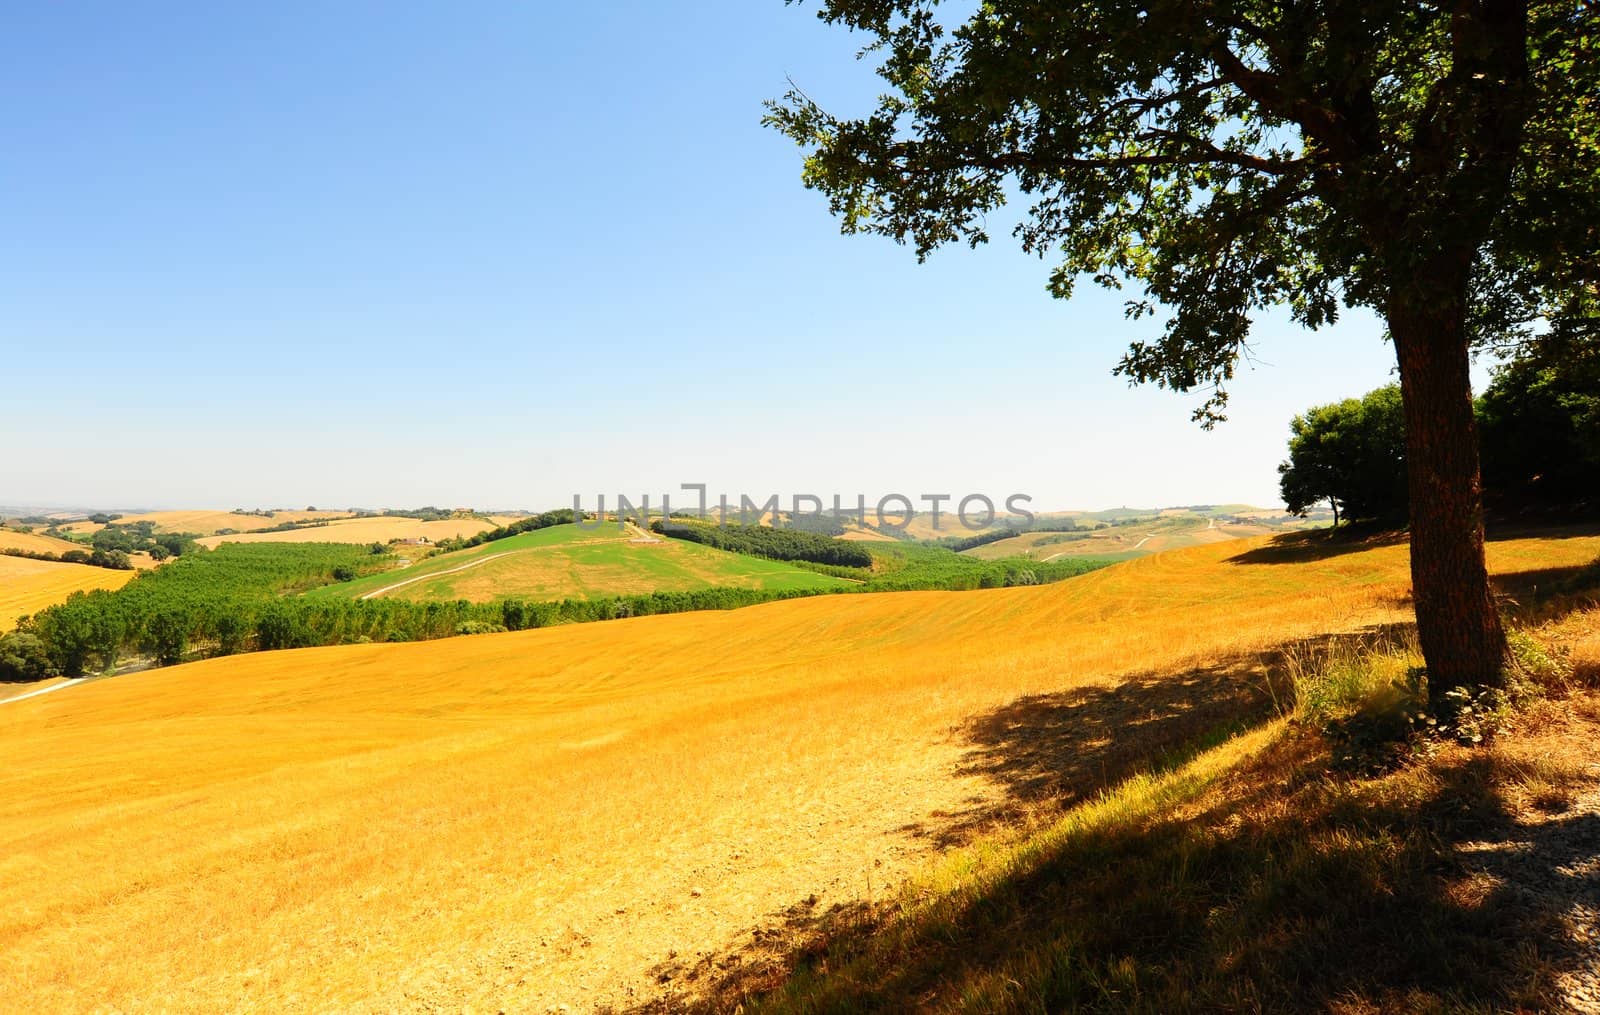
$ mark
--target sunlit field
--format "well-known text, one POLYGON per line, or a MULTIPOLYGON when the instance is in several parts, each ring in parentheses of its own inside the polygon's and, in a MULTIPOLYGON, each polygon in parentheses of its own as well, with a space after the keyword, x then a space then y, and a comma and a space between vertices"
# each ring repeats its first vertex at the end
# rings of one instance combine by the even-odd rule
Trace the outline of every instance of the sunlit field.
POLYGON ((330 521, 326 524, 291 530, 271 532, 249 532, 241 530, 239 534, 207 537, 198 541, 203 545, 212 548, 224 542, 327 542, 360 543, 426 539, 431 542, 447 539, 468 537, 497 527, 510 519, 489 519, 472 517, 425 521, 410 518, 381 516, 364 518, 344 518, 330 521))
MULTIPOLYGON (((698 956, 746 941, 792 907, 815 909, 885 893, 944 846, 1009 813, 1002 771, 985 762, 977 737, 1006 729, 1005 715, 1031 696, 1099 688, 1108 691, 1075 713, 1086 757, 1131 743, 1159 750, 1166 722, 1118 697, 1118 687, 1171 688, 1192 734, 1228 720, 1233 695, 1253 692, 1249 667, 1219 668, 1327 632, 1362 630, 1409 619, 1407 549, 1402 545, 1291 548, 1248 539, 1137 559, 1055 585, 959 593, 924 592, 795 600, 728 612, 671 615, 412 644, 350 646, 225 658, 97 681, 0 709, 0 1010, 537 1010, 629 1005, 652 997, 698 956)), ((1512 590, 1597 559, 1600 537, 1592 533, 1491 543, 1490 564, 1512 590)))
POLYGON ((135 571, 113 570, 81 564, 51 562, 0 555, 0 633, 10 630, 20 617, 31 615, 46 607, 64 601, 72 592, 119 588, 134 577, 135 571))
MULTIPOLYGON (((268 515, 216 510, 175 510, 129 514, 116 518, 116 524, 129 525, 145 521, 152 523, 157 533, 186 533, 209 535, 225 528, 245 532, 253 531, 291 522, 295 523, 349 517, 350 511, 313 511, 277 510, 268 515)), ((105 526, 95 522, 83 521, 62 525, 63 530, 76 533, 94 533, 105 526)))
POLYGON ((68 551, 85 549, 85 547, 69 541, 36 533, 24 533, 12 528, 0 527, 0 550, 14 549, 32 553, 41 553, 60 554, 68 551))

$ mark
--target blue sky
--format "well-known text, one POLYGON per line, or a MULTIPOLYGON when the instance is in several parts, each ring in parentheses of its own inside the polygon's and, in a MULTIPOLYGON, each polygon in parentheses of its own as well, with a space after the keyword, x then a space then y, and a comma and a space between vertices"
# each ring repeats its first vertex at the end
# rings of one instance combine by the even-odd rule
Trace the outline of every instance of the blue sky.
POLYGON ((852 37, 776 0, 689 4, 382 3, 211 5, 9 4, 0 15, 0 416, 0 503, 117 506, 551 506, 600 492, 660 493, 694 481, 731 493, 1027 492, 1041 508, 1277 500, 1275 471, 1294 412, 1388 382, 1392 358, 1375 321, 1359 314, 1314 337, 1275 317, 1258 324, 1257 363, 1236 382, 1230 422, 1207 434, 1188 421, 1197 397, 1129 387, 1109 371, 1140 327, 1122 320, 1120 299, 1087 286, 1068 304, 1044 293, 1048 267, 1003 238, 981 251, 943 250, 926 265, 885 239, 840 236, 822 198, 799 186, 800 152, 760 124, 761 101, 784 91, 786 74, 840 112, 865 109, 876 87, 852 37))

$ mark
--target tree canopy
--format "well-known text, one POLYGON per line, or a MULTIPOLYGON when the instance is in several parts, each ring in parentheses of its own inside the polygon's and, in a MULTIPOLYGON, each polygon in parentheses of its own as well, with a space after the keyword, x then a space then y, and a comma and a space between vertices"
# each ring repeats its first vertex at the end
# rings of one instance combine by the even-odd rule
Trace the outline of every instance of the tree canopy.
POLYGON ((1590 507, 1600 505, 1600 346, 1552 334, 1526 354, 1505 365, 1497 373, 1479 403, 1486 485, 1494 503, 1507 508, 1585 504, 1590 507))
POLYGON ((1111 287, 1134 286, 1127 314, 1152 323, 1115 368, 1134 381, 1206 393, 1195 415, 1208 425, 1219 419, 1256 311, 1280 305, 1311 329, 1334 323, 1344 307, 1369 306, 1384 318, 1395 343, 1407 426, 1414 579, 1419 631, 1433 691, 1499 680, 1506 647, 1484 568, 1479 466, 1468 367, 1473 345, 1522 341, 1541 325, 1593 340, 1600 287, 1600 14, 1594 1, 1418 3, 1335 0, 1308 3, 989 0, 956 13, 936 0, 823 0, 819 17, 864 34, 888 89, 865 116, 836 116, 798 87, 770 106, 766 121, 807 149, 802 180, 825 194, 844 231, 876 233, 913 246, 920 258, 945 243, 985 243, 1007 202, 1026 201, 1013 229, 1025 250, 1057 259, 1048 287, 1064 298, 1084 276, 1111 287))
POLYGON ((1333 501, 1336 520, 1341 513, 1348 519, 1402 520, 1406 512, 1406 485, 1404 421, 1399 387, 1391 385, 1355 398, 1313 408, 1292 420, 1288 460, 1279 466, 1281 494, 1290 512, 1303 515, 1316 501, 1333 501))

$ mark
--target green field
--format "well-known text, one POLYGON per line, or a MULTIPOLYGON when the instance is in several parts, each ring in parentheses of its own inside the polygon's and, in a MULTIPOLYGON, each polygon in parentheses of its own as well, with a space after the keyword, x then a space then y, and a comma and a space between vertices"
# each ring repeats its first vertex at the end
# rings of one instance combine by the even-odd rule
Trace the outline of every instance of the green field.
POLYGON ((780 562, 761 559, 671 539, 641 540, 637 532, 621 532, 609 522, 598 529, 586 530, 573 525, 558 525, 431 558, 415 565, 320 589, 312 595, 429 601, 462 599, 483 603, 508 596, 539 600, 604 597, 666 591, 686 591, 718 586, 779 591, 843 588, 852 583, 780 562))

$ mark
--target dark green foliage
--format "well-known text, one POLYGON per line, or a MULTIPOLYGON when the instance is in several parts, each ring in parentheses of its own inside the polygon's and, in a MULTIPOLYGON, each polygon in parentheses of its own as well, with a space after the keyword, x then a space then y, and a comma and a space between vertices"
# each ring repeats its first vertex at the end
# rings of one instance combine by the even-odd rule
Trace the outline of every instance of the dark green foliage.
POLYGON ((1304 515, 1317 501, 1328 500, 1334 504, 1335 518, 1397 520, 1405 518, 1407 488, 1404 416, 1399 386, 1387 386, 1373 391, 1360 398, 1314 407, 1292 421, 1288 460, 1279 466, 1281 493, 1290 513, 1304 515))
MULTIPOLYGON (((119 590, 73 594, 66 602, 43 610, 28 625, 44 641, 56 665, 69 675, 79 675, 91 665, 109 669, 124 651, 146 652, 163 664, 177 663, 193 648, 225 654, 247 649, 260 617, 281 594, 329 583, 337 569, 348 569, 354 574, 367 573, 383 565, 363 548, 338 544, 226 544, 214 551, 194 551, 158 569, 141 574, 119 590)), ((282 642, 311 644, 319 640, 307 633, 301 638, 292 623, 287 634, 283 629, 269 629, 264 640, 274 647, 282 642)), ((287 611, 297 616, 305 611, 296 605, 287 611)))
POLYGON ((148 552, 160 560, 193 552, 199 548, 196 535, 189 533, 173 533, 155 534, 153 522, 145 521, 124 524, 113 522, 92 535, 91 544, 96 551, 106 553, 119 552, 125 554, 148 552))
POLYGON ((57 675, 58 671, 48 652, 44 642, 35 634, 23 632, 0 635, 0 682, 24 682, 40 680, 57 675))
POLYGON ((116 570, 130 570, 134 567, 127 553, 117 550, 108 551, 97 549, 92 551, 68 550, 58 554, 47 551, 33 551, 16 548, 0 548, 0 555, 4 555, 51 562, 71 563, 82 564, 116 570))
POLYGON ((159 665, 174 665, 181 661, 188 646, 189 633, 192 623, 190 615, 180 607, 174 606, 159 610, 148 617, 143 626, 142 648, 154 656, 159 665))
POLYGON ((1502 508, 1600 505, 1600 342, 1557 335, 1549 338, 1499 370, 1478 405, 1485 485, 1493 502, 1502 508))
POLYGON ((859 568, 872 567, 873 557, 861 544, 799 529, 737 524, 718 525, 713 523, 656 520, 651 526, 653 531, 669 537, 702 544, 722 550, 775 560, 808 562, 839 567, 859 568))

